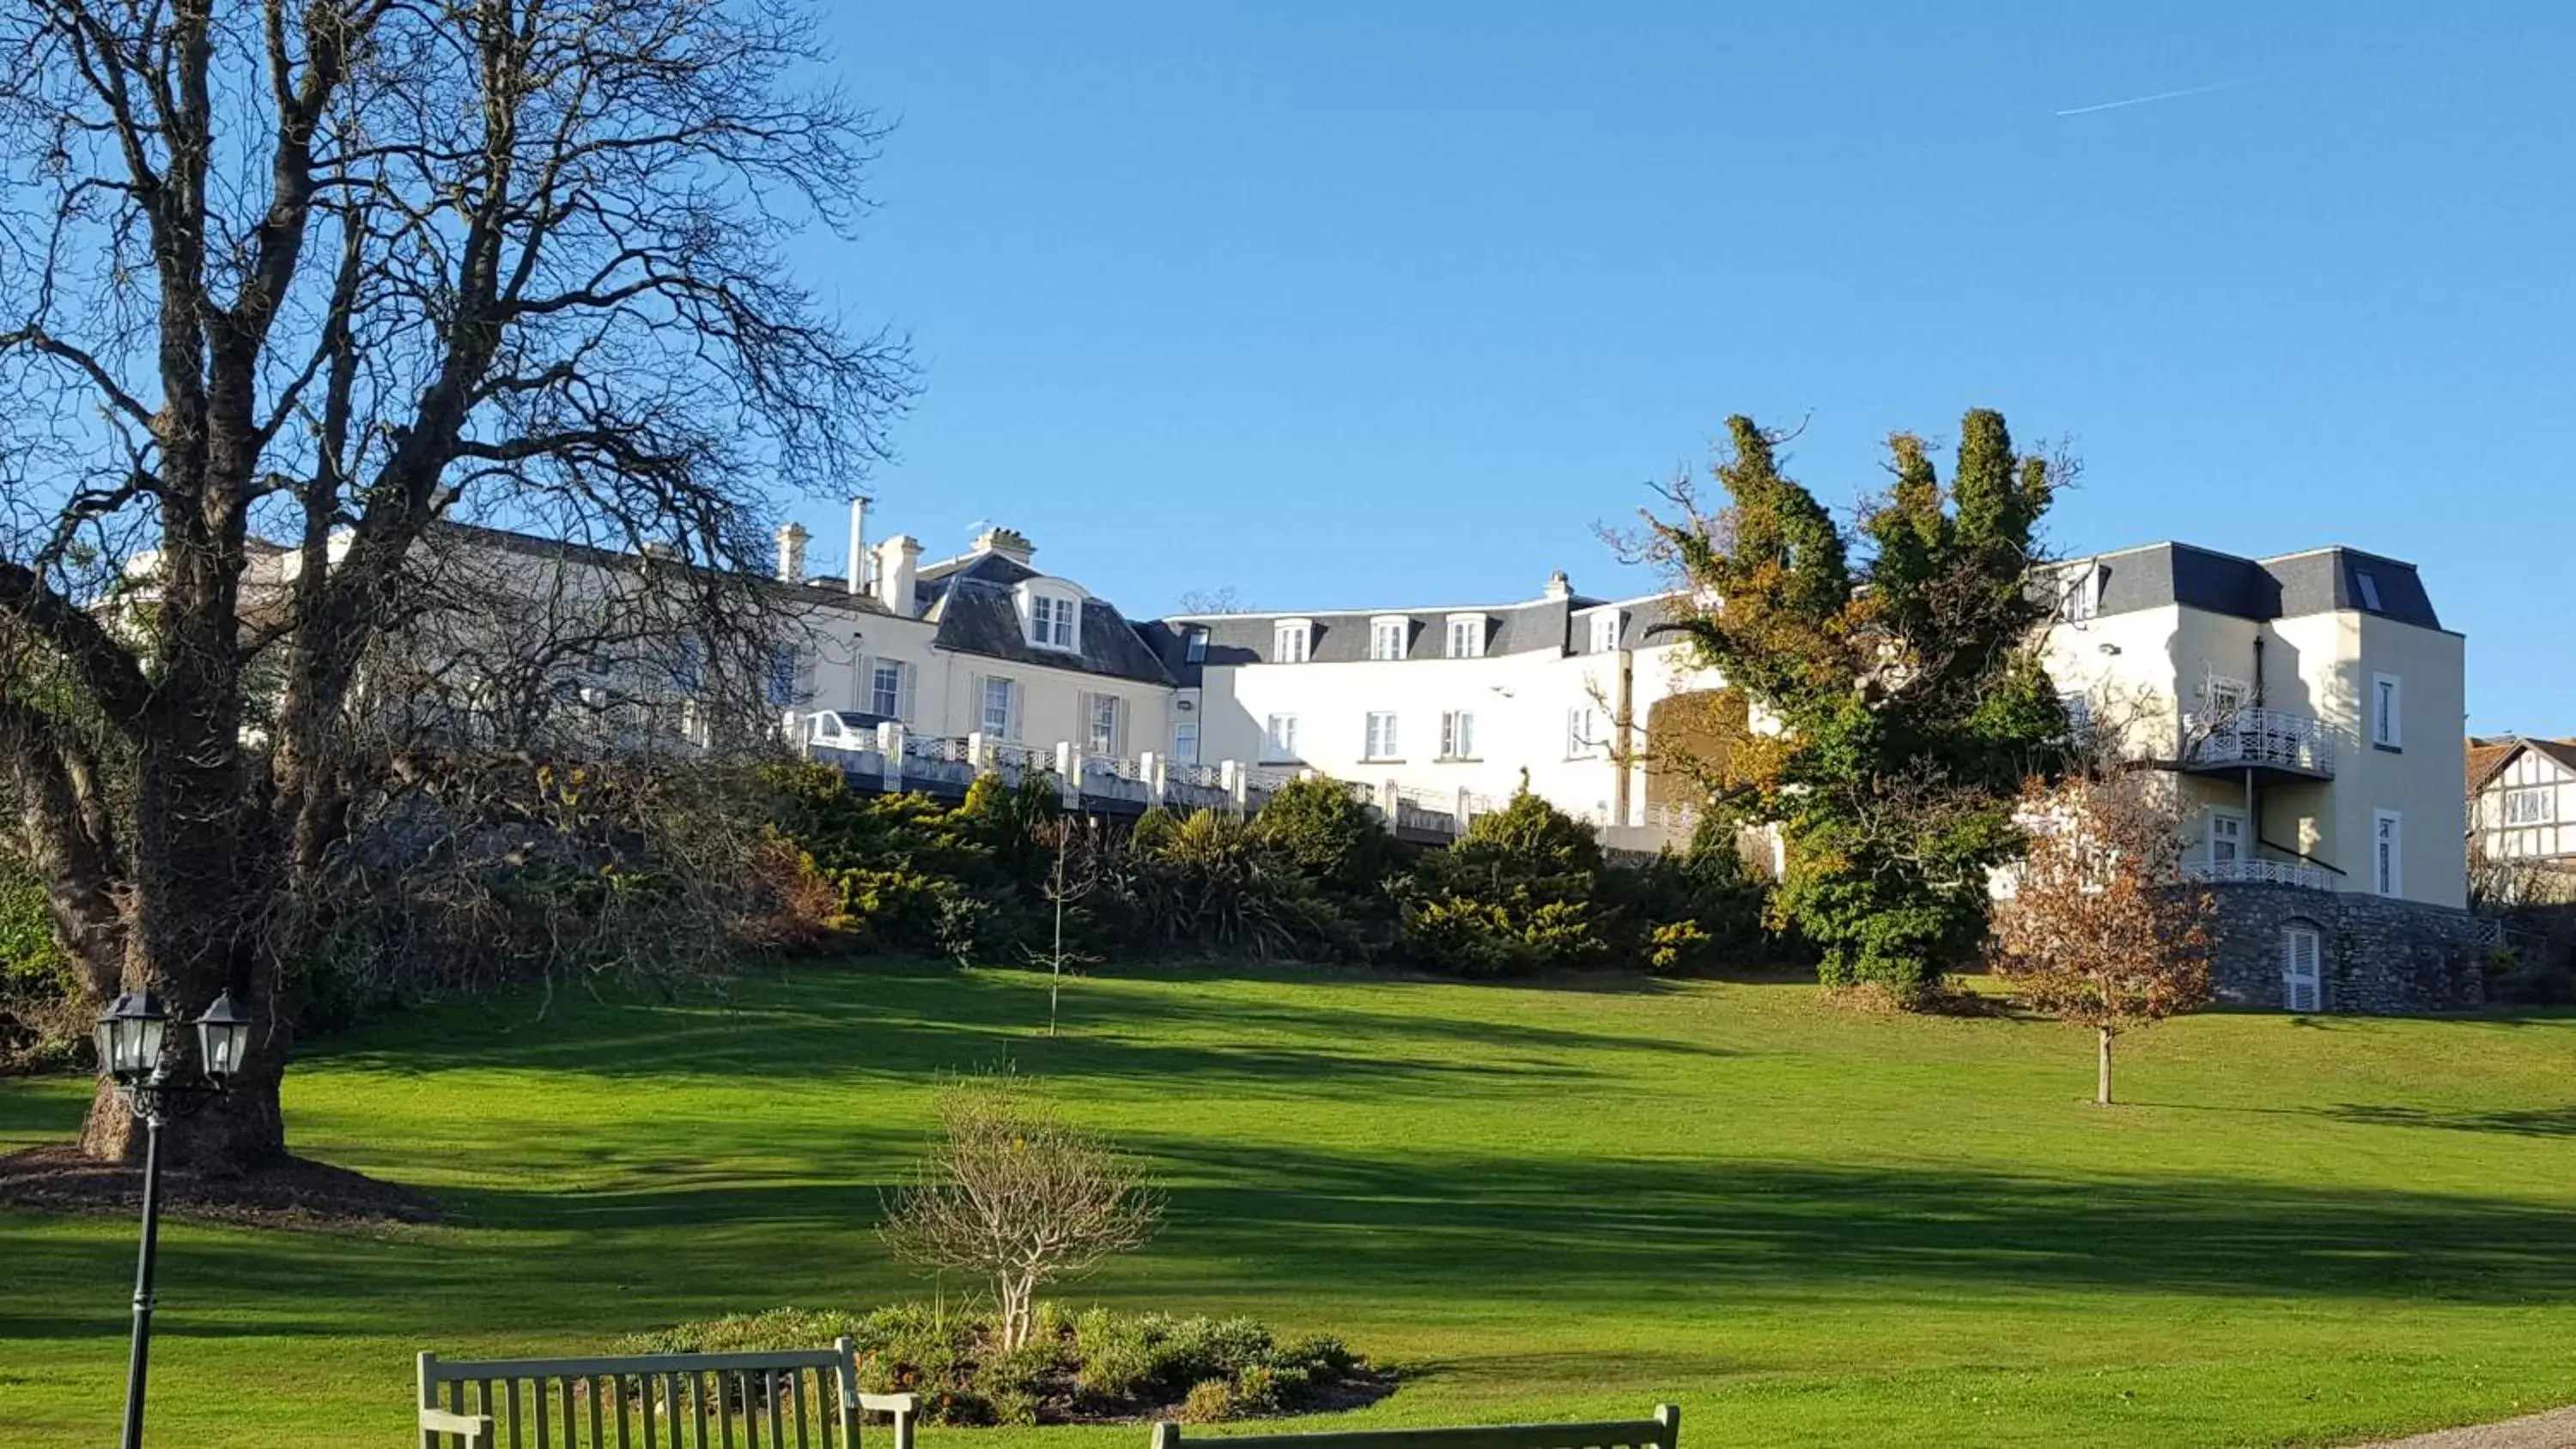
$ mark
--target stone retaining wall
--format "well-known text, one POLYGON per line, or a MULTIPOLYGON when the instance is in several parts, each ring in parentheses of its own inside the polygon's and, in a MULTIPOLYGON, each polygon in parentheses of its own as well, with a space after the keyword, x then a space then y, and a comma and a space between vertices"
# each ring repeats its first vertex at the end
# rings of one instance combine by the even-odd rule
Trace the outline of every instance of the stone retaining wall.
POLYGON ((2277 885, 2222 883, 2205 886, 2216 905, 2212 983, 2217 1000, 2225 1004, 2278 1010, 2284 1007, 2282 932, 2292 925, 2313 927, 2321 937, 2323 1010, 2332 1013, 2391 1015, 2476 1008, 2484 1002, 2484 965, 2492 938, 2491 924, 2464 911, 2359 893, 2324 892, 2277 885))

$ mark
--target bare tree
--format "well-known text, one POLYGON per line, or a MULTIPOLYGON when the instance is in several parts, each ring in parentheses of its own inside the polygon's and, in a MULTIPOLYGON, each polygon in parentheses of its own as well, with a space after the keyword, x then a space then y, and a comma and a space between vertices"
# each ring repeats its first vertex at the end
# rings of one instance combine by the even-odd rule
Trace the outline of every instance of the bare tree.
POLYGON ((2007 869, 1990 924, 1989 960, 2032 1007, 2096 1032, 2099 1104, 2111 1105, 2114 1037, 2208 1002, 2212 898, 2182 879, 2180 821, 2153 774, 2139 769, 2084 772, 2053 788, 2035 784, 2025 791, 2020 818, 2030 835, 2025 858, 2007 869))
POLYGON ((1108 1257, 1143 1246, 1160 1222, 1163 1200, 1135 1166, 1101 1141, 1066 1124, 1019 1079, 1005 1071, 952 1083, 939 1101, 943 1137, 911 1183, 894 1197, 881 1231, 896 1254, 921 1266, 983 1275, 993 1283, 1003 1349, 1017 1348, 1030 1337, 1036 1293, 1044 1284, 1086 1274, 1108 1257))
POLYGON ((1053 847, 1053 861, 1040 892, 1052 909, 1052 937, 1049 949, 1043 952, 1022 949, 1033 963, 1046 966, 1050 973, 1047 1036, 1057 1036, 1061 988, 1067 968, 1092 963, 1096 958, 1068 950, 1066 935, 1066 909, 1090 895, 1101 884, 1100 857, 1103 846, 1097 826, 1073 817, 1061 817, 1044 827, 1053 847))
MULTIPOLYGON (((355 779, 348 724, 372 655, 409 609, 402 593, 417 544, 443 518, 568 537, 713 573, 756 569, 778 478, 848 480, 876 456, 910 382, 901 342, 847 331, 792 279, 780 247, 802 225, 846 232, 863 204, 854 187, 880 133, 840 95, 788 84, 821 69, 806 18, 787 0, 25 0, 0 15, 0 654, 0 734, 27 848, 95 992, 147 986, 187 1013, 229 988, 267 1021, 232 1095, 173 1132, 173 1155, 204 1166, 257 1165, 285 1154, 277 1090, 293 1044, 292 942, 274 931, 344 839, 355 779)), ((139 1149, 128 1118, 103 1090, 82 1137, 93 1154, 121 1158, 139 1149)), ((712 648, 734 636, 704 618, 712 648)))
POLYGON ((1258 606, 1244 599, 1236 586, 1226 585, 1215 588, 1199 588, 1186 591, 1177 600, 1177 613, 1190 616, 1249 614, 1258 611, 1258 606))

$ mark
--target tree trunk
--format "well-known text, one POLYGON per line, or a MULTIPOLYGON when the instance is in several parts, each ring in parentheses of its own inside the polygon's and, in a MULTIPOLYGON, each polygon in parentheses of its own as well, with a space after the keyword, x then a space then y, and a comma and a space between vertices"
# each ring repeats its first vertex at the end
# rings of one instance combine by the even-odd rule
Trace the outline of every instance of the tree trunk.
POLYGON ((2108 1026, 2097 1029, 2098 1037, 2098 1066, 2097 1105, 2113 1105, 2112 1084, 2112 1052, 2113 1032, 2108 1026))

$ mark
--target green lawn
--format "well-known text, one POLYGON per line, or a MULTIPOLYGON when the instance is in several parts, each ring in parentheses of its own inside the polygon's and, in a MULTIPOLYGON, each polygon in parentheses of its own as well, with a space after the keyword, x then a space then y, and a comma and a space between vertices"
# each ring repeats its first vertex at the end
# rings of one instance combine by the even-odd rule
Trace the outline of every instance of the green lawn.
MULTIPOLYGON (((1010 1058, 1056 1086, 1078 1116, 1152 1158, 1172 1189, 1169 1228, 1145 1254, 1058 1295, 1076 1301, 1262 1316, 1284 1331, 1330 1331, 1406 1372, 1399 1394, 1339 1425, 1634 1414, 1673 1398, 1695 1444, 2198 1445, 2339 1442, 2576 1401, 2576 1017, 2391 1022, 2214 1014, 2161 1028, 2125 1051, 2122 1109, 2091 1108, 2090 1041, 2052 1023, 1843 1015, 1802 986, 1691 984, 1608 990, 1471 987, 1292 972, 1107 977, 1075 985, 1065 1038, 1043 1038, 1044 981, 1015 973, 831 966, 746 984, 731 1006, 557 1005, 541 1023, 530 998, 447 1005, 315 1047, 289 1083, 290 1125, 300 1151, 435 1192, 453 1223, 366 1236, 174 1226, 166 1232, 152 1440, 210 1448, 404 1444, 411 1354, 580 1352, 632 1328, 784 1303, 860 1305, 925 1292, 872 1238, 880 1190, 920 1146, 937 1073, 1010 1058)), ((106 1443, 118 1419, 132 1229, 124 1222, 0 1214, 0 1440, 15 1449, 106 1443)), ((68 1135, 86 1083, 0 1081, 0 1144, 68 1135)), ((1130 1428, 928 1433, 931 1446, 1143 1445, 1130 1428)))

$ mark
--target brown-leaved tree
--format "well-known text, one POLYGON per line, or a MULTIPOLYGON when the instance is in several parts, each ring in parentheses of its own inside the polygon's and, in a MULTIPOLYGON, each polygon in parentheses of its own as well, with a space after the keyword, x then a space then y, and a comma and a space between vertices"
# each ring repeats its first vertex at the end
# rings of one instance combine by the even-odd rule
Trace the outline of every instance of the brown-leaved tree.
POLYGON ((2035 783, 2025 791, 2019 816, 2030 836, 2026 855, 2004 872, 2004 895, 1990 919, 1989 954, 1994 970, 2013 983, 2026 1004, 2096 1033, 2098 1062, 2097 1103, 2111 1105, 2114 1037, 2208 1002, 2212 898, 2181 875, 2183 835, 2165 783, 2147 771, 2114 769, 2078 773, 2055 787, 2035 783))

